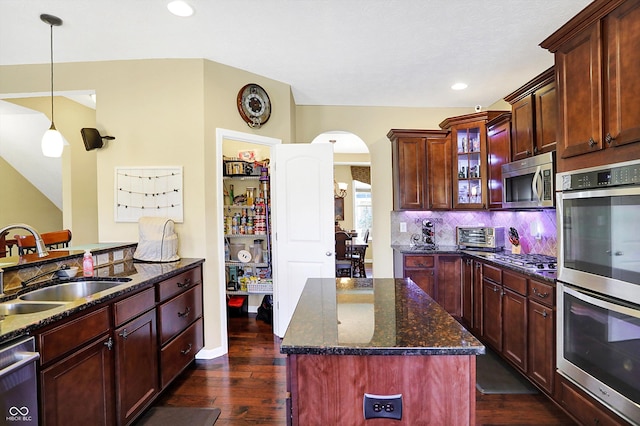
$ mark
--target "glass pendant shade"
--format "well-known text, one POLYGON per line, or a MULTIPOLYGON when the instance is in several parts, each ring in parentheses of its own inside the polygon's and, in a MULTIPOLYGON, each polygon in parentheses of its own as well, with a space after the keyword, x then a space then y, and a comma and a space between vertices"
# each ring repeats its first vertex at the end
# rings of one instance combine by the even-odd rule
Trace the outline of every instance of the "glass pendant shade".
POLYGON ((45 132, 43 136, 41 145, 42 151, 44 156, 51 157, 61 157, 63 150, 64 143, 62 135, 57 131, 53 122, 52 123, 50 129, 45 132))

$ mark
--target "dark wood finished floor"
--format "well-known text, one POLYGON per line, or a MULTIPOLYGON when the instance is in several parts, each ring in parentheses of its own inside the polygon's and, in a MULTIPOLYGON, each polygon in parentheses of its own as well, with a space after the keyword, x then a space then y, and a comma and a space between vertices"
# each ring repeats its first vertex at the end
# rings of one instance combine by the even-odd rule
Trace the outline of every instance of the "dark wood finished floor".
MULTIPOLYGON (((269 325, 255 319, 255 313, 246 317, 229 319, 229 352, 227 356, 207 361, 197 360, 158 400, 157 405, 178 406, 216 407, 222 410, 216 425, 285 425, 285 357, 279 353, 279 339, 274 336, 269 325)), ((477 425, 575 425, 566 415, 541 395, 483 395, 477 392, 477 425)))

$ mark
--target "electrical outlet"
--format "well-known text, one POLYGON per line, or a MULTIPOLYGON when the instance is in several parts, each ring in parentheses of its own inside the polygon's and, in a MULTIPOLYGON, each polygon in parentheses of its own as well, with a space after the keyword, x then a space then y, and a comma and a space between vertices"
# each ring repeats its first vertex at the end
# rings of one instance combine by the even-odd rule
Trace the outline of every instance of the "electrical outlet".
POLYGON ((407 232, 407 223, 405 222, 400 222, 400 232, 402 233, 407 232))
POLYGON ((363 413, 365 419, 380 418, 385 418, 398 420, 402 420, 402 394, 390 395, 377 395, 365 393, 363 401, 363 413))

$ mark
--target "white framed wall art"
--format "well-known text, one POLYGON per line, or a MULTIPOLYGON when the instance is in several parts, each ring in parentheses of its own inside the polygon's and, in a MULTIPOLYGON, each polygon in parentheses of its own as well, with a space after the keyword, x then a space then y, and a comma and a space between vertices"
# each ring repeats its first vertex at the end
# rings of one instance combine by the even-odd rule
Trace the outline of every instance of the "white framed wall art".
POLYGON ((177 223, 183 223, 183 166, 159 166, 157 167, 115 167, 115 207, 115 222, 138 222, 139 218, 145 216, 170 218, 177 223))

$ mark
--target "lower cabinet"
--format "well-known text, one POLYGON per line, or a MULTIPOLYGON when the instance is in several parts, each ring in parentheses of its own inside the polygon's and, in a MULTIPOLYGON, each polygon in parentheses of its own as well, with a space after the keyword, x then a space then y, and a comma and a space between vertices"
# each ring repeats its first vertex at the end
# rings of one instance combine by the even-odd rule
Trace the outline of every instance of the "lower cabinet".
MULTIPOLYGON (((395 258, 396 263, 402 266, 395 271, 401 270, 402 278, 409 278, 436 301, 451 315, 458 318, 462 317, 462 291, 461 270, 462 260, 460 255, 438 254, 434 255, 414 254, 405 254, 395 258)), ((400 275, 396 271, 396 276, 400 275)))
POLYGON ((116 390, 119 418, 119 424, 126 424, 144 409, 153 399, 159 391, 157 361, 158 348, 156 328, 156 310, 153 309, 125 324, 115 330, 115 346, 116 368, 118 380, 116 390))
POLYGON ((40 372, 41 394, 40 418, 43 425, 50 426, 83 425, 110 426, 115 425, 115 405, 113 355, 111 348, 113 341, 110 334, 104 334, 99 336, 97 340, 79 349, 72 354, 58 361, 44 366, 40 372))
POLYGON ((35 336, 41 357, 40 362, 41 366, 39 376, 41 395, 41 425, 54 426, 74 424, 109 425, 115 424, 114 359, 112 350, 113 342, 110 326, 111 322, 111 308, 106 306, 81 315, 76 315, 64 323, 50 327, 35 336))
POLYGON ((463 258, 463 306, 471 307, 473 312, 466 312, 465 317, 471 319, 471 331, 548 394, 553 396, 554 390, 555 366, 555 289, 552 284, 535 280, 523 274, 474 259, 463 258), (465 298, 471 302, 464 302, 465 298))
POLYGON ((203 346, 202 303, 202 268, 196 267, 184 273, 128 296, 78 313, 34 333, 41 357, 39 376, 41 422, 42 426, 75 425, 130 425, 171 381, 193 361, 196 354, 203 346))
POLYGON ((627 423, 622 420, 597 403, 593 402, 593 400, 573 385, 564 379, 561 378, 558 389, 558 402, 560 406, 570 413, 581 424, 587 425, 610 426, 619 426, 627 423))

